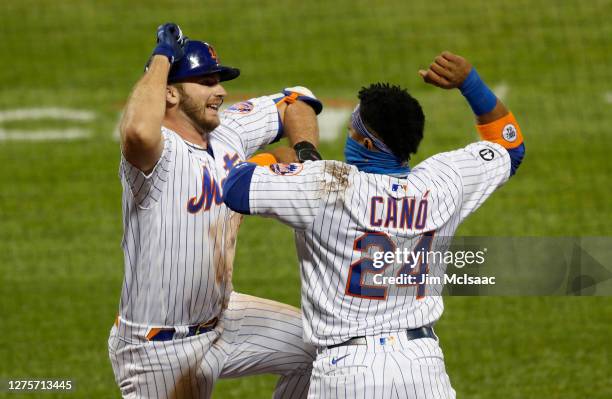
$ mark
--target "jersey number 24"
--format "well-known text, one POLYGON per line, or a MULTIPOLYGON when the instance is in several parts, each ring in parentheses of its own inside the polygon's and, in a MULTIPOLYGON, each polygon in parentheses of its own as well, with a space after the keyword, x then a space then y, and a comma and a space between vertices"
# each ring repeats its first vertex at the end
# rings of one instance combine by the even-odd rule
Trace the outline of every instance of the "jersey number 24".
MULTIPOLYGON (((364 284, 364 277, 368 274, 383 274, 385 269, 392 264, 385 263, 382 267, 374 267, 374 260, 367 255, 371 248, 382 253, 395 252, 396 248, 395 244, 386 233, 380 232, 366 232, 354 241, 354 250, 364 253, 364 256, 350 265, 346 289, 346 294, 356 297, 379 300, 385 300, 387 296, 388 287, 384 285, 368 285, 364 284)), ((396 276, 409 275, 415 276, 415 281, 423 281, 423 277, 428 273, 428 265, 426 261, 426 256, 421 256, 415 261, 414 256, 410 256, 409 261, 400 268, 396 276), (416 262, 420 263, 415 265, 416 262)), ((430 250, 435 231, 431 231, 423 234, 418 242, 411 252, 414 254, 422 251, 423 255, 430 250)), ((416 291, 416 298, 421 299, 425 297, 426 283, 408 284, 404 286, 417 286, 416 291)))

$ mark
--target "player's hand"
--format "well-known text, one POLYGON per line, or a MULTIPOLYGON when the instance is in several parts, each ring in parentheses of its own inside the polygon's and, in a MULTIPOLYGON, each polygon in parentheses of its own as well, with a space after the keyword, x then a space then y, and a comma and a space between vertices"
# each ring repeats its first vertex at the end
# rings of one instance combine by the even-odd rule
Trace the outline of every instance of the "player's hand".
POLYGON ((167 23, 159 26, 157 29, 157 45, 153 52, 153 55, 164 55, 168 57, 171 64, 181 59, 184 55, 184 47, 188 39, 183 34, 179 26, 174 23, 167 23))
POLYGON ((427 70, 419 70, 418 72, 425 82, 444 89, 449 89, 458 88, 465 81, 473 66, 464 58, 447 51, 445 51, 436 57, 427 70))

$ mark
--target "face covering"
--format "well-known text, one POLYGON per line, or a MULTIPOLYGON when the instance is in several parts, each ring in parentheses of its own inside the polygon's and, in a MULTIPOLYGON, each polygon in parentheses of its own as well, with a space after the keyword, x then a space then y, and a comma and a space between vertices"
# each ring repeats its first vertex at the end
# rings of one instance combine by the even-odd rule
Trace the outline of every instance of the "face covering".
POLYGON ((352 127, 360 134, 370 139, 379 151, 372 151, 363 146, 349 136, 347 138, 344 151, 346 162, 357 167, 361 171, 369 173, 385 174, 397 177, 405 177, 410 171, 408 164, 394 155, 388 147, 379 139, 372 134, 365 126, 359 114, 359 104, 352 113, 351 121, 352 127))

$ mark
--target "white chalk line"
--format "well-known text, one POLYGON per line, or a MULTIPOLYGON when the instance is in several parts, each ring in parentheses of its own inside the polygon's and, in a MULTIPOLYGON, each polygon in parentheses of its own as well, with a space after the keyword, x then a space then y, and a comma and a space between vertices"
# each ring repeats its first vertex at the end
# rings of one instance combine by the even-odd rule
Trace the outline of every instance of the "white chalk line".
MULTIPOLYGON (((77 122, 90 122, 96 118, 96 114, 92 111, 66 108, 48 107, 44 108, 24 108, 0 111, 0 123, 5 122, 38 120, 45 119, 61 120, 77 122)), ((28 130, 20 129, 8 129, 0 128, 0 141, 67 141, 91 137, 91 131, 88 129, 79 128, 55 129, 32 129, 28 130)))
POLYGON ((82 139, 91 137, 91 132, 83 129, 73 128, 74 129, 50 130, 39 130, 33 131, 12 129, 10 130, 0 129, 0 141, 64 141, 82 139))
POLYGON ((0 111, 0 122, 15 121, 30 120, 49 119, 66 120, 87 122, 95 119, 95 113, 91 111, 66 108, 59 108, 52 107, 48 108, 26 108, 0 111))

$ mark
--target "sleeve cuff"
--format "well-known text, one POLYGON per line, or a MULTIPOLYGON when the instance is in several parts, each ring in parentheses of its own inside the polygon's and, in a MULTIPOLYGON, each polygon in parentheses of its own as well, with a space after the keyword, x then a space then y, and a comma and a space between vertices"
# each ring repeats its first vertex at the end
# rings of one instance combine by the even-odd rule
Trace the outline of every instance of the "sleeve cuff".
POLYGON ((248 162, 244 162, 231 169, 229 174, 223 184, 223 201, 233 211, 243 214, 250 214, 249 197, 250 185, 254 171, 257 166, 256 164, 248 162))

